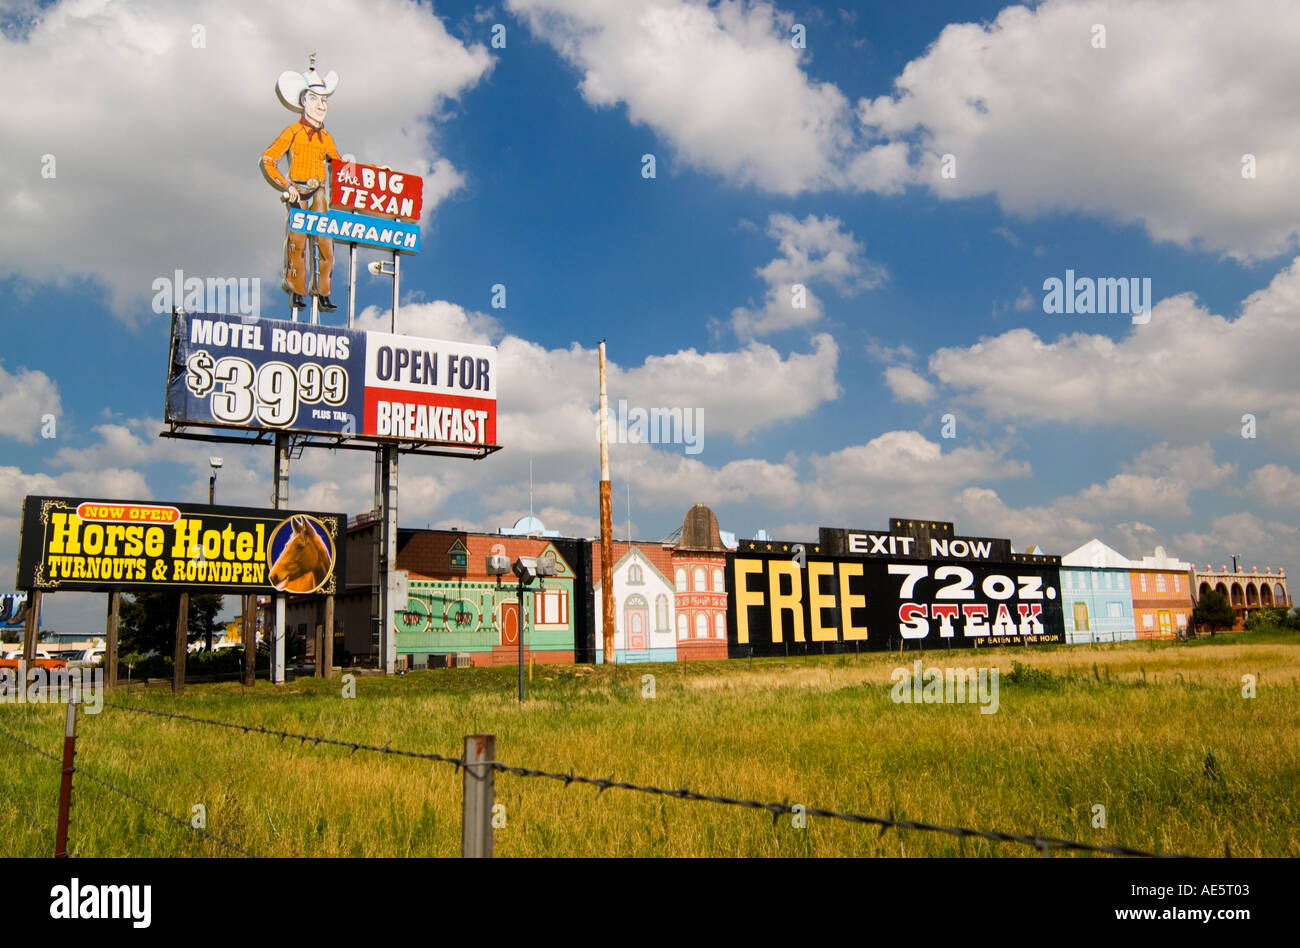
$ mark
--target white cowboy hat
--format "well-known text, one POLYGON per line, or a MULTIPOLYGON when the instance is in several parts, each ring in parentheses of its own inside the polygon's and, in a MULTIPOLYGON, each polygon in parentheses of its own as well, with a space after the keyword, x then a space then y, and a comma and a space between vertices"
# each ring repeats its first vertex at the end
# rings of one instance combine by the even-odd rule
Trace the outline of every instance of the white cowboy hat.
POLYGON ((306 90, 310 90, 324 97, 331 95, 337 87, 339 78, 336 72, 330 71, 323 77, 312 68, 304 74, 292 70, 283 72, 279 77, 276 84, 277 93, 285 106, 295 111, 302 111, 300 100, 302 93, 306 90))

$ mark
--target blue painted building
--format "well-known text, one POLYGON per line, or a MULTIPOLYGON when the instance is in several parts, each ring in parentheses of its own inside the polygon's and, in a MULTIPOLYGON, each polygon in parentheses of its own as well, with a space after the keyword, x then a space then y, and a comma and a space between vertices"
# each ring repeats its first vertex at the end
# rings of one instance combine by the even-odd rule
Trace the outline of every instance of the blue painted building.
POLYGON ((1066 643, 1111 642, 1137 639, 1137 633, 1130 577, 1131 561, 1095 538, 1063 557, 1060 569, 1066 643))

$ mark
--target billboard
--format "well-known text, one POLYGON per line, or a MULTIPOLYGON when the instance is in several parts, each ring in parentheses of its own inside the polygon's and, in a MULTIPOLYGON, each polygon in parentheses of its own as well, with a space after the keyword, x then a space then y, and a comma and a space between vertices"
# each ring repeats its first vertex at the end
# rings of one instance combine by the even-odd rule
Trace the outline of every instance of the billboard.
POLYGON ((465 447, 496 446, 496 347, 243 316, 179 314, 174 317, 165 416, 169 423, 331 435, 465 447))
POLYGON ((289 231, 407 253, 418 253, 420 241, 419 219, 422 209, 422 177, 355 162, 330 162, 328 206, 301 206, 290 208, 288 222, 289 231))
POLYGON ((338 210, 320 211, 307 208, 290 208, 288 226, 291 232, 311 235, 407 253, 414 253, 419 251, 420 228, 418 223, 384 220, 338 210))
POLYGON ((331 594, 340 590, 344 569, 346 514, 175 503, 171 504, 28 495, 24 502, 16 586, 22 589, 86 591, 173 589, 194 593, 267 594, 274 592, 331 594))
POLYGON ((728 657, 775 656, 900 648, 944 648, 1065 642, 1058 556, 1012 554, 1009 541, 952 538, 951 523, 894 520, 889 532, 822 530, 818 544, 744 541, 727 558, 726 581, 729 598, 728 657))
MULTIPOLYGON (((0 629, 7 630, 24 628, 26 615, 27 595, 25 591, 9 592, 0 597, 0 629)), ((38 620, 44 617, 38 616, 38 620)))
POLYGON ((331 164, 330 205, 332 209, 418 223, 422 210, 422 178, 418 175, 397 172, 384 168, 352 162, 331 164))

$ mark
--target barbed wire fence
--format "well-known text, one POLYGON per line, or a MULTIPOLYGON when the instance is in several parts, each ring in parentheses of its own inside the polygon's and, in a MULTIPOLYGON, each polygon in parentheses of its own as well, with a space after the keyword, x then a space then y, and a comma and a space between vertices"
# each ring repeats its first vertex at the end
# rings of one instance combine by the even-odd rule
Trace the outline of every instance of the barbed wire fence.
MULTIPOLYGON (((610 789, 663 797, 768 812, 775 822, 783 815, 813 817, 878 828, 881 836, 890 830, 925 832, 1032 847, 1045 856, 1061 851, 1149 858, 1199 858, 1188 854, 1160 853, 1119 845, 1095 844, 1064 838, 930 823, 887 816, 872 815, 780 802, 769 802, 698 792, 687 787, 671 788, 556 771, 510 765, 494 759, 494 737, 487 735, 466 736, 466 755, 459 757, 295 732, 260 725, 214 719, 105 701, 103 707, 182 722, 237 731, 244 735, 257 734, 313 746, 330 746, 360 752, 416 759, 452 766, 466 777, 462 832, 462 854, 491 855, 493 776, 498 773, 524 779, 539 779, 596 788, 598 797, 610 789), (472 753, 477 741, 478 754, 472 753)), ((222 838, 77 765, 73 772, 133 803, 237 854, 252 857, 247 848, 222 838)), ((46 758, 62 764, 61 758, 0 727, 0 736, 46 758)), ((0 792, 0 797, 15 807, 36 830, 53 839, 53 835, 11 797, 0 792)))

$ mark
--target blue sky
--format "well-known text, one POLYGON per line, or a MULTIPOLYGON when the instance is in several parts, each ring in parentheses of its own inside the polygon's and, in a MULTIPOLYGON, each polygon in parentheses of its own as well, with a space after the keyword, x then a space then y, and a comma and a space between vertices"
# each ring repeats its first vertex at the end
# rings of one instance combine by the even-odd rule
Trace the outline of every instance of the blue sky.
MULTIPOLYGON (((1185 560, 1275 567, 1300 562, 1300 399, 1296 399, 1297 307, 1294 89, 1300 12, 1280 2, 1231 13, 1217 3, 1104 2, 793 5, 742 2, 518 0, 495 4, 321 3, 316 25, 254 3, 138 3, 1 4, 0 70, 13 107, 0 112, 0 201, 8 213, 0 244, 0 305, 9 344, 0 361, 0 556, 15 557, 18 510, 26 493, 189 500, 206 497, 208 453, 225 456, 217 499, 262 506, 270 497, 270 451, 160 440, 168 321, 150 310, 153 279, 172 274, 261 278, 263 316, 288 315, 279 279, 283 211, 255 166, 261 151, 294 116, 274 99, 273 79, 317 51, 319 68, 340 73, 327 124, 343 153, 427 176, 421 254, 403 261, 401 332, 500 345, 501 452, 487 461, 403 460, 401 524, 496 529, 528 511, 528 461, 534 466, 536 510, 549 527, 584 536, 597 531, 596 341, 608 340, 611 402, 703 411, 704 450, 688 456, 681 445, 614 445, 615 518, 623 535, 629 486, 635 537, 663 538, 695 501, 712 505, 727 531, 809 538, 818 525, 882 527, 892 515, 952 519, 962 531, 1065 552, 1095 535, 1133 557, 1162 545, 1185 560), (1070 269, 1081 276, 1150 278, 1156 307, 1145 326, 1122 316, 1044 314, 1044 281, 1070 269), (788 306, 794 282, 814 294, 807 310, 788 306), (43 415, 57 416, 57 436, 41 437, 43 415), (956 178, 939 174, 943 154, 955 156, 956 178), (506 285, 506 308, 490 305, 496 283, 506 285), (1245 413, 1256 416, 1256 437, 1241 437, 1245 413), (642 155, 655 155, 656 177, 643 177, 642 155), (944 414, 956 417, 956 437, 942 437, 944 414), (1256 176, 1242 177, 1243 155, 1255 155, 1256 176), (491 47, 494 24, 505 27, 505 48, 491 47)), ((364 454, 314 452, 293 466, 291 503, 354 513, 369 507, 371 469, 364 454)), ((52 599, 46 616, 55 627, 98 623, 103 601, 67 593, 52 599)), ((357 296, 364 324, 386 329, 389 283, 363 274, 357 296)))

